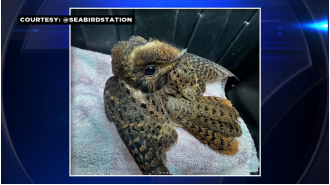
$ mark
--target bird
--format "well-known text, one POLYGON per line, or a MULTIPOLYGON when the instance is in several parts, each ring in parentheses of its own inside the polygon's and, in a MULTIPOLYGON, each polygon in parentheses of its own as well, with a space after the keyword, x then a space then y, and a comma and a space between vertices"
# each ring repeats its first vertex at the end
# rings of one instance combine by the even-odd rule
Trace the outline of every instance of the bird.
POLYGON ((112 71, 114 75, 106 81, 104 91, 104 98, 105 112, 108 119, 115 124, 119 134, 141 171, 145 175, 172 175, 166 164, 166 152, 170 150, 171 146, 178 141, 178 134, 174 127, 181 127, 185 129, 200 141, 222 155, 235 155, 238 151, 239 142, 235 139, 242 134, 238 119, 239 114, 230 101, 222 98, 202 95, 206 90, 206 83, 213 82, 223 78, 236 77, 233 73, 218 64, 206 59, 190 53, 185 49, 180 49, 165 42, 154 39, 147 40, 140 36, 134 35, 126 41, 119 41, 112 49, 112 71))

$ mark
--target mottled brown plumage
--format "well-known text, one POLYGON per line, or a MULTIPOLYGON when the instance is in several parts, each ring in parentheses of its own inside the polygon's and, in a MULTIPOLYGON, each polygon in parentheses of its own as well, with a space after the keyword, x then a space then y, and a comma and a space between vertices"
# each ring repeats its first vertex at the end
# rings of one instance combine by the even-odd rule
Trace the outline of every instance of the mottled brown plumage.
POLYGON ((178 49, 168 44, 155 40, 148 41, 138 36, 132 36, 129 41, 117 43, 112 50, 112 64, 114 76, 108 79, 106 83, 104 93, 105 109, 108 119, 116 124, 118 132, 137 163, 143 174, 171 174, 166 166, 166 153, 170 148, 171 144, 177 142, 178 136, 173 126, 183 127, 203 143, 208 145, 219 153, 229 155, 235 155, 238 150, 238 143, 235 137, 241 136, 241 129, 237 119, 239 115, 229 100, 215 97, 204 97, 205 84, 225 77, 235 76, 227 70, 217 64, 205 59, 178 49))

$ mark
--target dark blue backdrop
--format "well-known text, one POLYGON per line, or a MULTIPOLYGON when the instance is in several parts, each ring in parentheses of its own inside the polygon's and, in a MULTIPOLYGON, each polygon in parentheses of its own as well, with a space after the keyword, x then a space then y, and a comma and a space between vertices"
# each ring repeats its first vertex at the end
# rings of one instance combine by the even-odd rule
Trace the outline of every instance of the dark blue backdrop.
POLYGON ((59 1, 55 0, 7 0, 2 2, 2 118, 1 122, 2 176, 2 183, 300 183, 329 183, 329 161, 328 86, 329 82, 328 69, 328 14, 329 0, 245 0, 236 0, 218 1, 214 0, 194 1, 189 0, 175 1, 146 1, 110 1, 96 0, 92 1, 74 0, 59 1), (262 160, 261 177, 73 177, 69 177, 69 35, 69 26, 39 26, 17 25, 17 15, 69 15, 69 7, 188 7, 261 7, 262 26, 261 51, 262 118, 261 127, 262 160))

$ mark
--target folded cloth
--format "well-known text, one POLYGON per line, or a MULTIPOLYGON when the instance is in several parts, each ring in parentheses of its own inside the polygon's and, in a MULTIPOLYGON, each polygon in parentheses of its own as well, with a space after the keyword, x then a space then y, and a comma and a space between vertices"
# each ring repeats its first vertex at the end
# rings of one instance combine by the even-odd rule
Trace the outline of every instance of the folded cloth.
MULTIPOLYGON (((71 47, 71 175, 142 175, 142 174, 119 135, 114 124, 107 119, 104 108, 103 94, 105 83, 110 76, 113 76, 111 65, 111 56, 91 51, 80 49, 75 47, 71 47)), ((259 163, 254 143, 246 125, 240 117, 239 120, 242 130, 242 136, 237 138, 239 145, 239 151, 235 156, 222 155, 217 153, 208 146, 200 142, 183 128, 175 127, 179 137, 178 142, 170 147, 172 148, 167 153, 167 166, 174 175, 250 175, 250 172, 254 172, 258 171, 259 163)), ((208 84, 207 83, 205 96, 215 96, 225 98, 224 86, 227 79, 224 80, 208 84)))

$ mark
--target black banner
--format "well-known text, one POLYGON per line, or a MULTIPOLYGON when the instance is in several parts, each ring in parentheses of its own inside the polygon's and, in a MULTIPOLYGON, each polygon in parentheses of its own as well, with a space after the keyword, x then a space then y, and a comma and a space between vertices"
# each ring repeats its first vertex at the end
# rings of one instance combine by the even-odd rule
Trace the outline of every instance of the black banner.
POLYGON ((127 15, 129 16, 106 16, 103 15, 99 16, 19 16, 18 18, 19 24, 70 24, 135 24, 135 16, 127 15))

